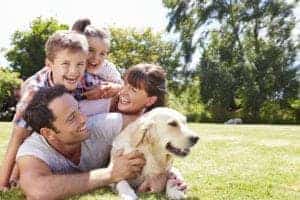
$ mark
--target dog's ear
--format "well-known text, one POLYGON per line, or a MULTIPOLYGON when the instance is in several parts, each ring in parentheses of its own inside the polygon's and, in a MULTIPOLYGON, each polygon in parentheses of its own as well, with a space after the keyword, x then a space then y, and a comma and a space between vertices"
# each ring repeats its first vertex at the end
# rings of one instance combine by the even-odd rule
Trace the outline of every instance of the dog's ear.
POLYGON ((131 142, 134 147, 136 147, 145 142, 150 143, 151 141, 151 137, 152 137, 150 133, 152 132, 150 131, 154 124, 154 122, 152 121, 141 121, 137 128, 136 132, 134 132, 131 138, 131 142))

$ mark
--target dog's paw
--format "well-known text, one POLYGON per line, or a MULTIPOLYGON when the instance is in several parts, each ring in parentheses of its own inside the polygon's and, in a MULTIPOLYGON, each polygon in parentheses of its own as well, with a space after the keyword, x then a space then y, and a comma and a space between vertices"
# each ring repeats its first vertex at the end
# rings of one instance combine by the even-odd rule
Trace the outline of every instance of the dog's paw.
POLYGON ((121 199, 126 200, 137 200, 138 198, 138 197, 134 191, 130 186, 127 181, 125 181, 123 180, 116 184, 116 188, 118 192, 121 199))
POLYGON ((134 194, 121 194, 120 196, 122 200, 138 200, 138 197, 134 194))
POLYGON ((166 188, 166 194, 168 199, 175 200, 185 199, 186 197, 186 193, 187 185, 185 183, 178 179, 170 179, 167 181, 166 188))

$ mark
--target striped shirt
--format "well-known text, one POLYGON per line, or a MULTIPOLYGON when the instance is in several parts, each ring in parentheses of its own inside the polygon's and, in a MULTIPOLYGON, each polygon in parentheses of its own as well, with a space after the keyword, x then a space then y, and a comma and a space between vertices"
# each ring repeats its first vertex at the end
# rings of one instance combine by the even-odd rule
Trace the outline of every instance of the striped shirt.
MULTIPOLYGON (((41 88, 47 87, 46 88, 52 87, 55 85, 54 84, 52 80, 52 72, 50 68, 49 67, 45 67, 40 70, 40 71, 36 72, 33 76, 29 77, 22 85, 21 92, 21 97, 16 107, 16 113, 15 113, 13 121, 17 126, 30 129, 27 124, 23 118, 24 111, 36 92, 41 88)), ((72 93, 73 96, 78 99, 84 91, 84 88, 80 82, 77 87, 72 93)))
MULTIPOLYGON (((92 88, 95 86, 100 86, 100 85, 105 83, 106 82, 110 82, 119 84, 123 84, 123 79, 122 81, 121 75, 114 64, 106 60, 105 59, 103 66, 99 67, 95 73, 91 73, 87 72, 85 73, 82 85, 84 86, 84 91, 88 91, 88 89, 92 88)), ((83 100, 79 102, 80 111, 86 115, 86 116, 90 116, 101 113, 106 113, 110 111, 111 102, 111 98, 101 98, 103 99, 91 100, 83 100)))

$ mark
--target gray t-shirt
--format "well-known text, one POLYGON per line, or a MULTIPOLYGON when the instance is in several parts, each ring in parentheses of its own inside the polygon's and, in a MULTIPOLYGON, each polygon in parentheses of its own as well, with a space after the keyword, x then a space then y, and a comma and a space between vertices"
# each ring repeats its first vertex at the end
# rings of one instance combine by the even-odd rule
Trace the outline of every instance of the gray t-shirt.
POLYGON ((107 113, 103 114, 99 114, 88 118, 87 125, 88 129, 90 132, 90 137, 81 143, 81 156, 79 166, 70 161, 48 144, 44 137, 37 133, 33 133, 30 137, 28 137, 20 147, 17 154, 17 160, 22 156, 33 156, 38 158, 45 162, 49 167, 53 173, 68 173, 81 172, 88 171, 92 169, 105 167, 108 162, 110 154, 111 147, 113 139, 121 132, 123 122, 122 119, 122 115, 118 113, 107 113))

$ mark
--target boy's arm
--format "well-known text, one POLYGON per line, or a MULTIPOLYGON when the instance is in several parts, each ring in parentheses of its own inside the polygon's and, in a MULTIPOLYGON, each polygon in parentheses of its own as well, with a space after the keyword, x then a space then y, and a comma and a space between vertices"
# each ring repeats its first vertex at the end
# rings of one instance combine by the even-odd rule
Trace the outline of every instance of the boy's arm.
POLYGON ((82 193, 86 192, 99 187, 105 186, 118 181, 135 177, 140 173, 145 162, 141 154, 137 152, 133 152, 122 156, 119 152, 108 168, 96 169, 85 173, 69 174, 64 175, 60 174, 53 174, 47 164, 35 157, 31 156, 23 156, 18 159, 18 165, 20 169, 20 182, 21 188, 29 199, 61 199, 71 195, 82 193))
POLYGON ((9 181, 15 162, 15 158, 20 145, 21 145, 26 138, 30 135, 31 131, 27 129, 27 123, 24 121, 23 116, 25 110, 28 104, 31 100, 38 88, 34 87, 23 87, 27 85, 25 84, 24 84, 22 89, 23 93, 21 98, 16 107, 16 112, 14 116, 13 123, 13 127, 10 139, 8 145, 6 153, 4 157, 3 163, 0 170, 0 190, 5 190, 3 189, 9 188, 9 181))
POLYGON ((8 144, 7 150, 2 163, 3 163, 0 170, 0 190, 2 190, 6 188, 9 188, 9 180, 15 163, 15 159, 19 146, 23 143, 24 139, 31 133, 26 129, 18 126, 14 124, 10 140, 8 144))

